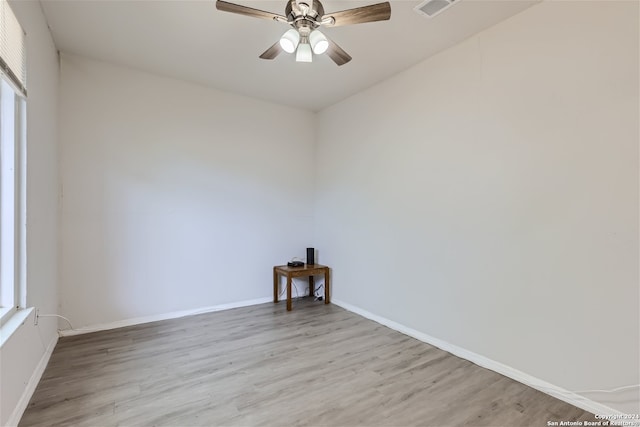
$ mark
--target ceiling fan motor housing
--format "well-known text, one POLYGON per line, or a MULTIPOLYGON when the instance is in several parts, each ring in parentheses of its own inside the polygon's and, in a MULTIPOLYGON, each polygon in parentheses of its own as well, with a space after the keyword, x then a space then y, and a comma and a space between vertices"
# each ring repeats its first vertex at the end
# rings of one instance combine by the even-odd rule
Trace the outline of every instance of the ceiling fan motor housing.
POLYGON ((290 0, 285 7, 285 15, 290 25, 298 30, 302 36, 308 36, 312 30, 317 29, 321 24, 321 20, 324 15, 324 9, 322 3, 318 0, 310 1, 311 5, 305 2, 300 2, 297 0, 290 0))

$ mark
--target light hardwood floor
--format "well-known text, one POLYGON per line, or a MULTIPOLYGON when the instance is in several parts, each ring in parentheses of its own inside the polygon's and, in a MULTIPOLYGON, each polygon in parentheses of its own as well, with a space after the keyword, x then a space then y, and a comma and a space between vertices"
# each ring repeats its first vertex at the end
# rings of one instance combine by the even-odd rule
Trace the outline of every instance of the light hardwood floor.
POLYGON ((548 421, 593 420, 593 415, 514 381, 333 305, 298 298, 292 312, 286 312, 284 303, 272 303, 76 336, 61 338, 19 426, 245 426, 546 426, 548 421))

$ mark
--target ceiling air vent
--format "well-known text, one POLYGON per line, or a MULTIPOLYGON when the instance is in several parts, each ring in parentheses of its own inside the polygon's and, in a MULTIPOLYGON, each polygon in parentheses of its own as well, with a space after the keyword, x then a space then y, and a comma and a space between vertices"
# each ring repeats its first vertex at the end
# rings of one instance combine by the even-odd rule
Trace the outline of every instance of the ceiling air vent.
POLYGON ((430 18, 434 17, 455 3, 459 2, 461 0, 427 0, 415 7, 415 11, 430 18))

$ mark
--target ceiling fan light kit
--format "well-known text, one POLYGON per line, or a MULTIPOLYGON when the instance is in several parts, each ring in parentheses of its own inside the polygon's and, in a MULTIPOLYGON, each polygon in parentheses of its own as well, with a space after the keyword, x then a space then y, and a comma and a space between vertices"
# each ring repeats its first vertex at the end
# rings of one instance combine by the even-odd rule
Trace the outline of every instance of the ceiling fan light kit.
POLYGON ((280 40, 280 44, 283 50, 288 53, 293 53, 297 48, 300 40, 300 36, 298 32, 294 29, 290 29, 284 33, 280 40))
POLYGON ((307 43, 301 43, 298 47, 296 54, 296 62, 312 62, 312 51, 311 46, 307 43))
POLYGON ((391 15, 390 3, 386 2, 342 11, 325 15, 323 6, 320 0, 288 0, 285 9, 285 15, 280 15, 220 0, 216 1, 217 10, 249 16, 262 19, 267 19, 290 25, 291 29, 284 33, 281 39, 260 55, 261 59, 272 60, 282 52, 291 53, 296 52, 296 62, 312 62, 313 54, 320 55, 326 52, 329 57, 339 66, 346 64, 352 59, 344 50, 317 29, 322 26, 328 27, 389 20, 391 15))
POLYGON ((315 30, 310 33, 309 39, 311 46, 313 50, 313 53, 319 55, 325 53, 329 46, 328 40, 325 35, 318 30, 315 30))

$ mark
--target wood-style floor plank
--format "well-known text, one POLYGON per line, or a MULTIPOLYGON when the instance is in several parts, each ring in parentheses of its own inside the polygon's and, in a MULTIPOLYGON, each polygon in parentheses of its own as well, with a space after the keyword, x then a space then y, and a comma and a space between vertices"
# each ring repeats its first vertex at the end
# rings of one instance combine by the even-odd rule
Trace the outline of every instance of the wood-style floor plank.
POLYGON ((546 426, 548 421, 594 420, 593 415, 505 377, 335 306, 298 298, 292 312, 286 312, 283 303, 259 305, 71 337, 61 338, 21 421, 20 426, 429 426, 546 426))

